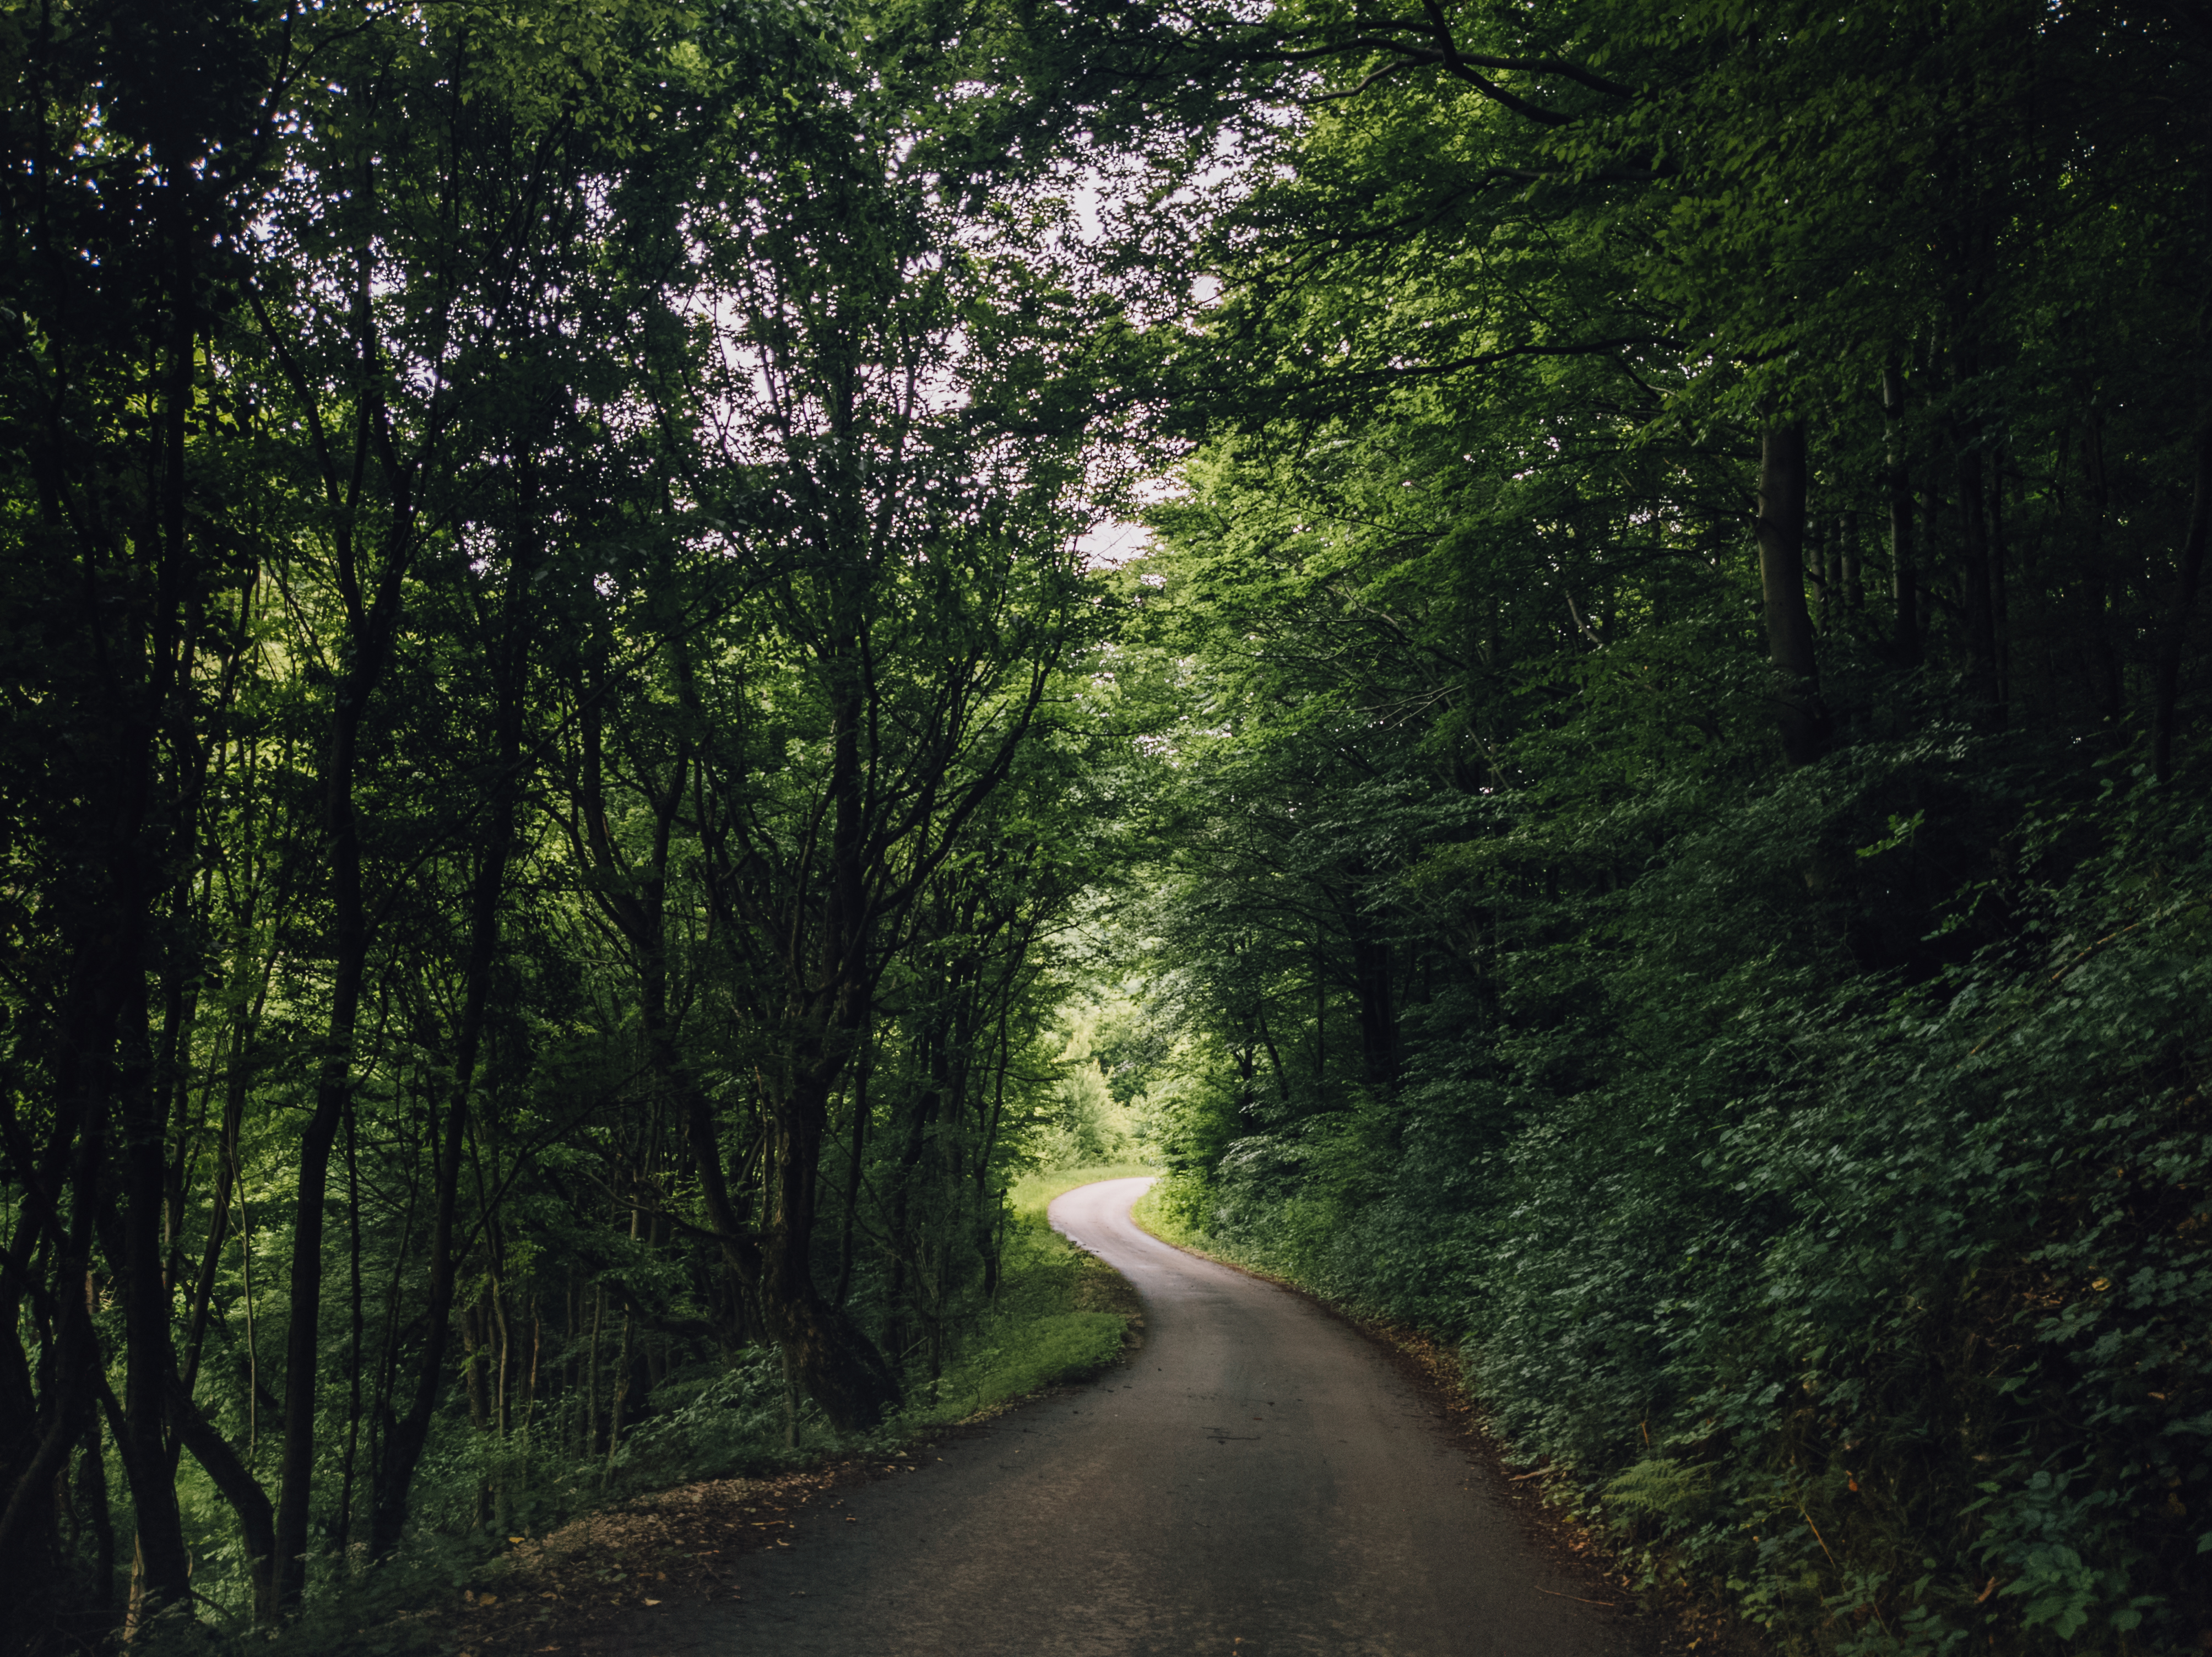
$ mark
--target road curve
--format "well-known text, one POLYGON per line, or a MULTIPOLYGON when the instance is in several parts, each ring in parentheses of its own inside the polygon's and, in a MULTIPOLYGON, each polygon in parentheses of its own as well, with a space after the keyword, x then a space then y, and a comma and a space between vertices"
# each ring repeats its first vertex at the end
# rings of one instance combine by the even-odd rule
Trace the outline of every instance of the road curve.
POLYGON ((1552 1574, 1544 1553, 1526 1539, 1485 1472, 1443 1434, 1435 1411, 1366 1339, 1296 1295, 1167 1246, 1135 1228, 1128 1210, 1147 1180, 1126 1179, 1076 1189, 1052 1204, 1052 1224, 1126 1274, 1142 1296, 1145 1345, 1093 1386, 1057 1394, 944 1447, 941 1464, 848 1490, 838 1512, 804 1522, 798 1546, 747 1556, 732 1572, 739 1600, 669 1611, 629 1648, 656 1657, 1615 1657, 1633 1648, 1626 1623, 1573 1598, 1590 1589, 1552 1574))

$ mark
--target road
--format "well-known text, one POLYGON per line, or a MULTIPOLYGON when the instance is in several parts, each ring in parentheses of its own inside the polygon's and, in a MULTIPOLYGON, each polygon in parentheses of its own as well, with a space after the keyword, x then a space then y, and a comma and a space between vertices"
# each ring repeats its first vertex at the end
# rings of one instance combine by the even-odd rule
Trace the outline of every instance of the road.
POLYGON ((669 1609, 623 1644, 653 1657, 1621 1657, 1635 1649, 1628 1623, 1575 1598, 1592 1592, 1580 1579, 1555 1573, 1541 1547, 1527 1539, 1487 1473, 1445 1434, 1436 1410, 1366 1338, 1294 1294, 1167 1246, 1137 1229, 1127 1211, 1148 1181, 1129 1179, 1079 1188, 1053 1203, 1052 1223, 1127 1276, 1144 1302, 1146 1343, 1096 1384, 1058 1393, 928 1453, 920 1471, 848 1489, 839 1509, 802 1525, 795 1547, 752 1555, 732 1567, 738 1602, 669 1609))

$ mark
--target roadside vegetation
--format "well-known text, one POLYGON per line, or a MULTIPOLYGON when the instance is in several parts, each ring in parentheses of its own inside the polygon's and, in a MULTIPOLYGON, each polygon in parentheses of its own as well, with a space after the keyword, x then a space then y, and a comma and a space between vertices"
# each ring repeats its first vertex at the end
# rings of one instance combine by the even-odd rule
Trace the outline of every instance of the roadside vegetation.
POLYGON ((2212 539, 2212 28, 2203 6, 1615 0, 717 3, 20 0, 0 29, 0 1640, 40 1657, 150 1640, 302 1638, 410 1570, 453 1571, 596 1501, 972 1412, 1110 1355, 1112 1286, 1042 1227, 1042 1172, 1157 1161, 1160 1222, 1452 1344, 1501 1434, 1669 1581, 1694 1581, 1802 1653, 2178 1653, 2212 1639, 2212 931, 2205 560, 2212 539))
POLYGON ((1497 1433, 1554 1496, 1611 1526, 1653 1582, 1693 1582, 1792 1653, 2180 1653, 2212 1635, 2212 851, 2203 566, 2212 522, 2206 21, 1982 3, 1850 8, 1604 5, 1446 10, 1392 23, 1199 229, 1222 285, 1192 374, 1208 418, 1127 576, 1141 611, 1116 648, 1121 693, 1152 714, 1154 873, 1115 915, 1153 1038, 1139 1078, 1169 1175, 1146 1201, 1156 1228, 1449 1343, 1497 1433))
POLYGON ((1063 1381, 1089 1379, 1119 1361, 1129 1344, 1137 1305, 1125 1281, 1102 1261, 1073 1245, 1049 1227, 1046 1211, 1053 1197, 1096 1181, 1158 1174, 1158 1169, 1142 1163, 1123 1162, 1026 1175, 1009 1192, 1011 1222, 1005 1248, 1005 1276, 998 1296, 935 1387, 936 1401, 922 1419, 937 1423, 967 1419, 1063 1381))
POLYGON ((1027 1173, 1009 1189, 998 1295, 973 1309, 939 1380, 901 1411, 865 1432, 839 1432, 811 1400, 787 1386, 770 1349, 704 1365, 657 1388, 641 1422, 612 1458, 577 1459, 561 1444, 529 1440, 457 1471, 497 1493, 493 1526, 426 1527, 407 1551, 353 1575, 341 1591, 317 1595, 295 1620, 247 1638, 244 1623, 209 1616, 159 1620, 136 1636, 145 1650, 174 1656, 250 1648, 286 1657, 356 1653, 404 1657, 502 1642, 517 1647, 544 1618, 574 1618, 587 1609, 660 1603, 659 1594, 711 1592, 719 1585, 698 1550, 711 1540, 732 1558, 759 1538, 756 1515, 788 1512, 858 1466, 908 1464, 947 1427, 988 1416, 1052 1386, 1091 1378, 1121 1360, 1134 1339, 1138 1308, 1125 1280, 1051 1229, 1045 1213, 1053 1197, 1091 1181, 1157 1173, 1146 1164, 1126 1162, 1027 1173))
MULTIPOLYGON (((2154 795, 2060 881, 2014 887, 2040 914, 2021 942, 1985 947, 1929 983, 1781 994, 1746 986, 1760 958, 1679 982, 1661 1019, 1643 998, 1650 952, 1680 941, 1616 937, 1598 964, 1565 941, 1507 972, 1578 977, 1583 1050, 1610 1057, 1566 1084, 1505 1067, 1481 1118, 1460 1108, 1483 1045, 1514 1039, 1510 1025, 1413 1047, 1407 1087, 1237 1098, 1233 1071, 1192 1040, 1191 1071, 1218 1081, 1179 1118, 1171 1173, 1138 1205, 1148 1229, 1458 1346, 1463 1384, 1511 1455, 1551 1470, 1544 1492, 1617 1538, 1621 1558, 1655 1588, 1687 1582, 1799 1651, 1950 1651, 1962 1629, 1984 1650, 2185 1650, 2203 1614, 2207 1118, 2195 1046, 2212 986, 2204 822, 2196 801, 2154 795)), ((1756 918, 1741 912, 1725 947, 1741 949, 1756 918)))

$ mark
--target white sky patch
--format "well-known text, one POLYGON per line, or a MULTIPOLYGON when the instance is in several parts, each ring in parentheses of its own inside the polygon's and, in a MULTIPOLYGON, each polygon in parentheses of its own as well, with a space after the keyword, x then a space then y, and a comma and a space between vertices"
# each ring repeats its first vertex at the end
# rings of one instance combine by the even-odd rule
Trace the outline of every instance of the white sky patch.
POLYGON ((1086 570, 1111 569, 1145 555, 1151 548, 1151 533, 1141 527, 1112 519, 1100 520, 1074 544, 1086 570))

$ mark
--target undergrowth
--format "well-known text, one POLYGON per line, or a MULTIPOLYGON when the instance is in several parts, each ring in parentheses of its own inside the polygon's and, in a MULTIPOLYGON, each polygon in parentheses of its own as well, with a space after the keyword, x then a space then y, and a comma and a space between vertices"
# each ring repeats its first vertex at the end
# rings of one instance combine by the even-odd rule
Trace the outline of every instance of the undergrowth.
POLYGON ((1800 1654, 2160 1654, 2212 1648, 2212 902, 2206 813, 2179 791, 2027 807, 1952 913, 1989 941, 1925 979, 1826 978, 1762 939, 1747 916, 1812 859, 1805 848, 1844 813, 1810 777, 1791 783, 1802 797, 1742 812, 1622 895, 1602 929, 1523 957, 1498 999, 1548 1002, 1540 1033, 1434 1045, 1396 1094, 1351 1091, 1334 1109, 1247 1131, 1160 1182, 1137 1209, 1151 1230, 1458 1343, 1468 1389, 1516 1456, 1562 1470, 1547 1492, 1616 1534, 1627 1567, 1653 1586, 1690 1579, 1800 1654))
POLYGON ((1135 1309, 1120 1275, 1051 1229, 1046 1215, 1050 1201, 1066 1191, 1095 1181, 1157 1173, 1158 1170, 1140 1164, 1116 1163, 1029 1174, 1009 1189, 1010 1224, 1002 1252, 1002 1279, 997 1299, 937 1385, 933 1402, 902 1423, 906 1428, 954 1421, 987 1411, 1054 1384, 1094 1375, 1120 1358, 1135 1309))
POLYGON ((140 1636, 149 1657, 252 1651, 271 1657, 411 1657, 439 1648, 443 1636, 417 1614, 426 1606, 453 1604, 464 1587, 493 1574, 506 1547, 546 1533, 591 1510, 695 1481, 791 1472, 853 1456, 890 1455, 942 1426, 997 1410, 1046 1387, 1095 1374, 1120 1359, 1134 1316, 1134 1301, 1119 1275, 1050 1229, 1045 1210, 1060 1192, 1097 1180, 1157 1173, 1143 1165, 1118 1163, 1028 1174, 1010 1186, 997 1295, 974 1309, 937 1380, 917 1380, 907 1410, 869 1434, 838 1435, 807 1400, 787 1393, 777 1352, 756 1346, 664 1379, 653 1391, 656 1410, 635 1425, 615 1454, 581 1460, 525 1430, 503 1439, 454 1431, 425 1464, 420 1521, 400 1555, 372 1566, 358 1558, 352 1572, 321 1571, 299 1617, 278 1629, 252 1630, 243 1614, 242 1562, 234 1550, 202 1562, 192 1616, 179 1608, 140 1636))

